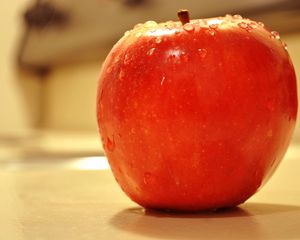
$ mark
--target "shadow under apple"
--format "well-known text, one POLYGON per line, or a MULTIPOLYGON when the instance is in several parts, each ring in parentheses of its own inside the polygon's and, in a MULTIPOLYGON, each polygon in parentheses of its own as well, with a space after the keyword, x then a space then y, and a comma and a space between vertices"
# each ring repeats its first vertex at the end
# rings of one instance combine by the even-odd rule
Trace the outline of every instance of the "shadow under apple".
POLYGON ((247 203, 238 207, 208 212, 194 213, 190 214, 166 212, 151 210, 146 210, 141 207, 126 209, 118 213, 111 218, 110 223, 115 228, 135 234, 151 237, 158 239, 254 239, 295 239, 300 237, 300 206, 295 206, 274 204, 256 203, 247 203))

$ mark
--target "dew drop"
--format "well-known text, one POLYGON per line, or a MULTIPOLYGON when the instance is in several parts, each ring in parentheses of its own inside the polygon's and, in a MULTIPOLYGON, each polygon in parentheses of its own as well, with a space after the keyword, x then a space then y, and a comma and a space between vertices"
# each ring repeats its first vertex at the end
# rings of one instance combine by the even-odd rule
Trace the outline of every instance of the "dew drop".
POLYGON ((273 39, 280 39, 280 36, 278 32, 274 31, 272 31, 270 37, 273 39))
POLYGON ((209 29, 205 31, 210 35, 213 36, 215 35, 215 31, 213 29, 209 29))
POLYGON ((119 73, 119 77, 118 75, 120 81, 124 80, 125 74, 125 72, 121 69, 119 73))
POLYGON ((149 21, 145 22, 145 27, 149 27, 147 28, 152 27, 156 27, 158 25, 157 22, 153 21, 149 21))
POLYGON ((257 22, 258 26, 263 27, 264 27, 264 23, 260 22, 257 22))
POLYGON ((238 22, 238 26, 243 29, 246 29, 248 26, 248 24, 244 22, 240 22, 239 24, 238 22))
POLYGON ((134 28, 135 29, 140 27, 144 24, 139 23, 135 25, 134 28))
POLYGON ((105 145, 105 149, 111 152, 113 152, 115 148, 115 142, 113 137, 112 140, 108 137, 107 137, 105 145))
POLYGON ((282 46, 283 46, 285 50, 288 50, 288 47, 286 43, 284 42, 282 42, 282 46))
POLYGON ((210 27, 209 28, 213 29, 217 29, 218 28, 218 24, 212 24, 208 26, 210 27))
POLYGON ((139 32, 134 35, 138 38, 142 36, 142 34, 143 33, 139 32))
POLYGON ((163 76, 161 80, 160 85, 162 86, 165 80, 165 76, 163 76))
POLYGON ((107 72, 106 70, 107 73, 111 73, 113 68, 114 67, 110 66, 107 68, 107 72))
POLYGON ((186 53, 183 51, 182 51, 180 55, 180 59, 181 61, 186 62, 188 61, 188 57, 186 53))
POLYGON ((250 26, 254 29, 255 29, 259 26, 258 25, 256 22, 252 22, 247 25, 250 26))
POLYGON ((185 31, 189 32, 193 32, 194 30, 194 26, 190 23, 186 23, 186 25, 185 23, 183 27, 185 31))
POLYGON ((155 48, 152 48, 148 50, 147 55, 151 56, 154 52, 155 50, 155 48))
POLYGON ((195 28, 195 32, 199 32, 201 30, 201 26, 198 24, 197 24, 193 27, 195 28))
POLYGON ((225 17, 228 18, 232 18, 232 15, 230 14, 226 14, 225 17))
POLYGON ((170 21, 166 22, 166 24, 164 26, 169 29, 173 29, 174 23, 173 21, 170 21))
POLYGON ((159 43, 163 42, 162 41, 161 37, 157 37, 155 40, 155 42, 159 44, 159 43))
POLYGON ((234 17, 232 18, 237 19, 243 19, 241 15, 237 14, 236 14, 232 16, 234 17))
POLYGON ((144 179, 143 177, 144 184, 148 185, 149 184, 153 183, 153 177, 151 173, 150 172, 146 172, 145 174, 144 172, 144 179))
POLYGON ((198 49, 198 52, 201 58, 205 58, 207 54, 207 50, 205 49, 198 49))
POLYGON ((124 34, 124 36, 128 36, 130 33, 130 31, 126 31, 124 34))
POLYGON ((130 58, 129 54, 125 54, 124 63, 125 65, 129 64, 130 60, 130 58))

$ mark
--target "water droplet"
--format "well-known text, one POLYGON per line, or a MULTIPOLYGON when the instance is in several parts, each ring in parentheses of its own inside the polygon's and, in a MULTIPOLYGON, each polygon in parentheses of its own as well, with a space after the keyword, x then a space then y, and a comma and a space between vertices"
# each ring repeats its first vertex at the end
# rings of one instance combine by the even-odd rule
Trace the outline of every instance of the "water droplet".
POLYGON ((129 64, 130 60, 130 58, 129 54, 125 54, 124 63, 125 65, 129 64))
POLYGON ((162 86, 165 80, 165 76, 163 76, 161 81, 160 84, 162 86))
POLYGON ((198 24, 197 24, 193 27, 195 28, 195 32, 199 32, 201 30, 201 26, 198 24))
POLYGON ((217 29, 218 28, 218 24, 212 24, 208 26, 210 27, 209 28, 213 29, 217 29))
POLYGON ((140 27, 144 24, 139 23, 135 25, 134 28, 135 29, 140 27))
POLYGON ((183 50, 180 55, 180 57, 181 61, 186 62, 188 61, 188 56, 187 55, 183 50))
POLYGON ((138 38, 142 36, 142 34, 143 33, 139 32, 134 35, 138 38))
POLYGON ((106 73, 107 71, 107 73, 111 73, 113 68, 111 64, 107 69, 106 73))
POLYGON ((201 58, 205 58, 207 54, 207 50, 205 49, 198 49, 198 52, 201 58))
POLYGON ((248 26, 248 24, 244 22, 240 22, 239 24, 238 22, 238 26, 243 29, 246 29, 248 26))
POLYGON ((151 56, 154 52, 155 50, 155 48, 152 48, 148 50, 147 55, 151 56))
POLYGON ((210 35, 213 36, 215 35, 215 31, 213 29, 209 29, 205 31, 210 35))
POLYGON ((225 17, 228 18, 232 18, 232 15, 230 14, 226 14, 225 17))
POLYGON ((107 137, 105 145, 105 149, 111 152, 113 152, 115 148, 115 142, 113 137, 112 140, 108 137, 107 137))
POLYGON ((154 181, 152 174, 150 172, 146 172, 145 174, 144 172, 144 179, 143 177, 144 184, 148 185, 149 184, 153 183, 153 179, 154 181))
POLYGON ((186 23, 186 25, 185 23, 183 27, 185 31, 189 32, 193 32, 194 30, 194 26, 190 23, 186 23))
POLYGON ((146 23, 145 21, 145 25, 144 23, 145 27, 149 27, 147 28, 152 27, 156 27, 158 25, 157 22, 153 21, 147 21, 146 23))
POLYGON ((270 37, 274 39, 280 39, 280 36, 278 32, 274 31, 272 31, 270 37))
POLYGON ((282 46, 283 46, 285 50, 288 50, 288 47, 286 43, 284 42, 282 42, 282 46))
POLYGON ((264 27, 264 23, 260 22, 257 22, 258 26, 263 27, 264 27))
POLYGON ((174 25, 174 22, 172 21, 167 21, 164 26, 169 29, 173 29, 174 25))
POLYGON ((163 42, 162 41, 161 37, 157 37, 155 40, 155 42, 159 44, 159 43, 163 42))
POLYGON ((256 22, 252 22, 247 25, 250 26, 254 29, 255 29, 259 26, 258 25, 256 22))
POLYGON ((128 36, 130 33, 130 31, 126 31, 124 34, 124 36, 128 36))
POLYGON ((236 19, 243 19, 243 17, 241 15, 237 14, 233 15, 233 18, 236 19))
POLYGON ((123 79, 124 81, 125 73, 122 68, 119 73, 119 77, 118 75, 119 79, 120 80, 122 81, 123 79))

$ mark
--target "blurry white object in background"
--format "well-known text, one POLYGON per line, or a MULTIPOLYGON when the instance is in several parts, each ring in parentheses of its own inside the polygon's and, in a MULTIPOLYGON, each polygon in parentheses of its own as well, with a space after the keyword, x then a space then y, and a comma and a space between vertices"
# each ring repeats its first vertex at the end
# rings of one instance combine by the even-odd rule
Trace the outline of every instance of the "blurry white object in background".
POLYGON ((27 0, 21 1, 13 0, 11 1, 0 1, 0 7, 1 11, 0 18, 1 37, 0 52, 0 67, 1 65, 0 74, 0 137, 27 135, 30 131, 31 122, 31 118, 24 99, 24 94, 22 94, 23 90, 21 86, 21 79, 18 79, 18 71, 16 61, 16 54, 17 48, 22 31, 22 20, 20 17, 25 7, 29 1, 27 0))

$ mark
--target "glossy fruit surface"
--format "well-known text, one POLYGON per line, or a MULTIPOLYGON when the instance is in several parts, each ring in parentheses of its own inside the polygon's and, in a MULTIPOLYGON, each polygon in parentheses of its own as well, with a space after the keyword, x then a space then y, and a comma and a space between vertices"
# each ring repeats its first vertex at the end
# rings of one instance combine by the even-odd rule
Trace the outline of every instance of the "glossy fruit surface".
POLYGON ((97 115, 99 128, 105 151, 115 177, 125 193, 134 201, 143 206, 149 208, 191 211, 218 208, 238 205, 252 196, 272 174, 281 160, 288 146, 296 120, 297 110, 297 98, 295 73, 285 45, 281 40, 278 33, 269 31, 260 23, 235 15, 201 20, 193 20, 183 25, 179 22, 156 23, 152 21, 137 25, 134 29, 126 33, 113 48, 104 63, 99 82, 97 104, 97 115))

